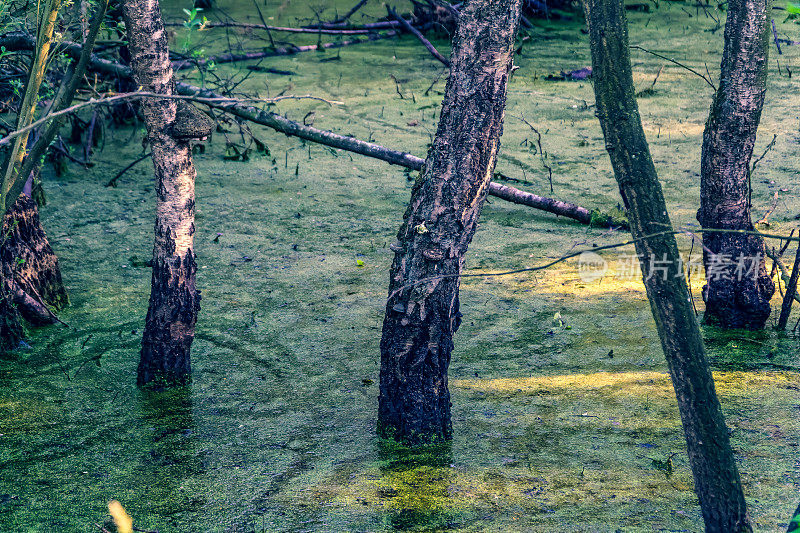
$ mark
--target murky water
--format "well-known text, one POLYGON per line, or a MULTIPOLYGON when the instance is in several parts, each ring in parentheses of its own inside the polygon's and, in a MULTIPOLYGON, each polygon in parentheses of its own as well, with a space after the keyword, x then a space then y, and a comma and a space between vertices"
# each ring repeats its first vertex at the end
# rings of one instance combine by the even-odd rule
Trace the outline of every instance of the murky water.
MULTIPOLYGON (((122 501, 138 527, 162 531, 700 531, 701 525, 677 411, 641 283, 612 277, 582 282, 573 262, 533 275, 464 279, 462 298, 465 321, 457 337, 451 376, 455 438, 450 446, 413 452, 378 441, 374 435, 378 371, 378 343, 393 239, 411 190, 402 169, 254 129, 272 153, 243 162, 224 162, 225 137, 217 133, 207 152, 198 156, 196 245, 203 301, 193 353, 194 383, 185 389, 164 393, 141 392, 133 384, 151 274, 137 265, 151 253, 153 201, 151 169, 146 162, 123 176, 117 189, 102 184, 141 153, 139 128, 110 131, 91 171, 71 167, 67 176, 45 180, 49 203, 42 210, 43 221, 62 266, 73 304, 62 314, 69 327, 53 326, 31 332, 30 347, 0 359, 0 531, 93 531, 106 520, 108 499, 122 501)), ((263 61, 261 65, 296 73, 285 77, 220 66, 214 75, 247 77, 240 89, 265 95, 311 93, 345 105, 289 100, 276 108, 290 117, 423 155, 435 129, 444 81, 431 84, 442 70, 412 38, 406 38, 263 61)), ((619 201, 593 110, 590 84, 544 81, 546 74, 588 65, 588 49, 577 18, 573 23, 540 23, 524 45, 510 89, 507 123, 498 170, 530 183, 519 186, 550 195, 547 176, 524 118, 538 127, 553 175, 554 196, 605 210, 619 201)), ((706 331, 747 495, 759 531, 779 531, 797 504, 800 432, 797 372, 796 338, 706 331)), ((644 122, 676 225, 692 224, 698 200, 700 137, 710 98, 705 82, 668 63, 649 96, 640 100, 644 122)), ((624 237, 491 199, 466 263, 473 275, 535 265, 578 246, 616 242, 624 237)), ((787 233, 799 208, 796 179, 797 113, 793 103, 794 82, 773 69, 758 152, 776 132, 780 139, 754 175, 753 200, 758 216, 768 208, 774 191, 784 188, 772 230, 787 233)), ((714 73, 722 40, 714 22, 680 3, 663 2, 655 13, 631 13, 631 41, 714 73)), ((310 11, 304 1, 262 5, 272 23, 290 25, 310 11)), ((637 52, 633 61, 636 86, 649 87, 662 61, 637 52)), ((191 43, 212 54, 228 41, 219 29, 193 36, 191 43)), ((237 20, 258 21, 247 4, 221 3, 237 20)), ((234 32, 230 40, 250 49, 264 45, 254 33, 234 32)), ((798 51, 785 46, 781 64, 796 65, 798 51)), ((170 2, 165 11, 172 20, 182 16, 180 2, 170 2)), ((228 124, 230 140, 239 139, 237 125, 228 124)), ((621 261, 626 249, 606 257, 621 261)), ((291 41, 316 43, 314 35, 291 41)), ((382 15, 378 3, 366 13, 382 15)))

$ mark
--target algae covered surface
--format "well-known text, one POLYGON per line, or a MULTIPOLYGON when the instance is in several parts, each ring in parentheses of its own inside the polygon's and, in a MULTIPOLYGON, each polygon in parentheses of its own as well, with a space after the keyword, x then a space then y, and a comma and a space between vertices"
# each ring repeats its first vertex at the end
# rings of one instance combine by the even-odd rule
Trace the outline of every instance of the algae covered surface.
MULTIPOLYGON (((631 247, 604 254, 610 270, 598 280, 582 279, 576 259, 539 272, 496 277, 485 275, 544 263, 567 252, 626 240, 624 233, 590 228, 490 197, 468 255, 461 299, 463 317, 450 370, 454 442, 412 452, 375 437, 380 332, 394 238, 413 184, 400 168, 251 128, 271 153, 253 154, 248 161, 225 161, 225 135, 218 133, 198 156, 196 246, 203 302, 193 350, 193 384, 161 394, 135 388, 135 369, 149 290, 154 202, 152 170, 145 162, 122 176, 116 189, 102 184, 141 153, 141 127, 109 130, 90 171, 72 167, 62 177, 46 176, 42 220, 60 261, 73 304, 60 315, 67 324, 30 331, 29 346, 0 358, 0 531, 94 531, 107 520, 107 501, 119 499, 141 529, 164 531, 702 531, 702 525, 674 397, 642 284, 635 275, 623 275, 631 247)), ((238 91, 268 96, 313 94, 342 104, 287 99, 273 109, 295 119, 423 156, 436 128, 444 83, 441 66, 410 36, 337 49, 218 67, 204 81, 235 76, 238 91), (246 70, 256 64, 292 75, 246 70)), ((606 211, 620 202, 594 113, 591 82, 547 81, 547 75, 588 66, 589 50, 578 13, 569 22, 539 22, 524 36, 511 85, 499 171, 522 181, 515 186, 606 211), (541 133, 542 155, 528 121, 541 133), (552 193, 544 162, 552 168, 552 193)), ((800 495, 800 378, 796 336, 725 331, 703 330, 756 530, 783 531, 800 495)), ((663 65, 657 83, 640 98, 641 113, 675 226, 692 230, 698 201, 700 142, 712 91, 702 79, 657 57, 633 51, 636 86, 646 91, 663 65)), ((776 142, 753 174, 753 212, 760 217, 780 193, 769 231, 788 235, 798 211, 796 81, 785 74, 799 63, 796 47, 786 46, 771 66, 767 101, 756 150, 760 154, 775 134, 776 142)), ((662 2, 649 13, 630 12, 631 42, 716 75, 723 39, 715 21, 682 2, 662 2)), ((265 46, 265 36, 250 30, 187 32, 177 29, 174 45, 211 54, 229 46, 255 49, 265 46)), ((309 3, 286 0, 261 6, 270 24, 294 25, 348 10, 354 2, 309 3)), ((258 22, 258 14, 246 3, 218 2, 237 21, 258 22)), ((167 20, 185 19, 183 2, 166 2, 167 20)), ((366 22, 384 14, 377 1, 355 18, 366 22)), ((797 26, 777 19, 778 30, 796 38, 797 26)), ((700 312, 701 273, 691 280, 700 312)), ((291 37, 293 43, 314 44, 318 36, 291 37)), ((236 124, 227 124, 229 140, 240 140, 236 124)), ((182 74, 201 84, 203 77, 191 71, 182 74)), ((433 42, 447 52, 445 38, 433 42)))

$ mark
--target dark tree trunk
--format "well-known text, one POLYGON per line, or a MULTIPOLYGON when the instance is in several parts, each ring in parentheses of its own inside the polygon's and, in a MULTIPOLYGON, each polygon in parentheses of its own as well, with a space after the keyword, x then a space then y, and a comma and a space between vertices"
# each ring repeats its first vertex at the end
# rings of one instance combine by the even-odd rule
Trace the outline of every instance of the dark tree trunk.
POLYGON ((390 274, 390 285, 382 336, 379 408, 379 434, 412 443, 451 438, 450 399, 447 383, 447 372, 453 345, 452 337, 460 322, 458 293, 459 277, 493 173, 502 129, 508 77, 512 67, 513 48, 520 8, 520 0, 472 0, 464 7, 453 43, 452 64, 438 129, 422 175, 416 184, 395 245, 395 257, 390 274), (442 274, 450 277, 427 280, 442 274))
POLYGON ((0 307, 0 351, 17 348, 25 335, 20 318, 34 325, 52 324, 57 320, 53 312, 68 304, 68 297, 63 284, 58 260, 48 241, 40 222, 37 205, 27 194, 21 194, 6 214, 3 221, 3 239, 0 245, 0 265, 2 269, 3 287, 2 303, 0 307))
POLYGON ((632 235, 636 240, 636 250, 639 255, 646 289, 676 394, 687 443, 687 450, 707 531, 711 533, 735 533, 751 530, 742 488, 724 420, 707 360, 700 330, 693 311, 666 205, 642 127, 634 92, 628 45, 627 24, 623 0, 589 0, 588 8, 597 114, 603 130, 607 148, 621 193, 626 202, 632 235))
MULTIPOLYGON (((751 213, 750 163, 765 96, 768 65, 770 0, 731 0, 728 6, 720 84, 715 94, 704 133, 701 167, 701 207, 696 216, 704 229, 754 230, 751 213)), ((703 293, 706 304, 705 320, 727 328, 761 329, 770 315, 770 302, 775 286, 766 268, 764 242, 760 236, 725 233, 705 233, 703 237, 707 283, 703 293)))
MULTIPOLYGON (((190 352, 199 305, 200 296, 195 284, 196 266, 193 248, 194 218, 194 182, 196 174, 192 159, 190 140, 186 135, 177 136, 176 116, 178 107, 175 100, 153 98, 144 100, 141 104, 146 123, 155 171, 157 200, 151 294, 144 333, 137 380, 139 385, 154 383, 158 385, 184 384, 190 381, 190 352)), ((168 43, 157 0, 126 0, 123 4, 132 67, 137 83, 146 91, 167 95, 174 94, 175 83, 169 57, 168 43)))
MULTIPOLYGON (((13 280, 22 290, 41 302, 55 309, 60 309, 68 303, 68 297, 64 287, 57 258, 49 243, 46 235, 41 225, 36 202, 27 195, 22 193, 7 214, 3 228, 5 239, 0 250, 0 256, 6 276, 13 276, 13 280)), ((37 322, 26 316, 25 309, 21 309, 25 318, 32 322, 37 322)))

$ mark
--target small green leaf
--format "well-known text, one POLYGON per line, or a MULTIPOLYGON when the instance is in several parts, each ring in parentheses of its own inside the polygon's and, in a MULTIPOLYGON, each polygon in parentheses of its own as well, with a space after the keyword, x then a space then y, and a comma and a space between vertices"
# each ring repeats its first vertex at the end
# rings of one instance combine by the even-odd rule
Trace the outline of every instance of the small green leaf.
POLYGON ((357 267, 364 267, 365 265, 364 261, 359 259, 357 259, 356 262, 357 267))

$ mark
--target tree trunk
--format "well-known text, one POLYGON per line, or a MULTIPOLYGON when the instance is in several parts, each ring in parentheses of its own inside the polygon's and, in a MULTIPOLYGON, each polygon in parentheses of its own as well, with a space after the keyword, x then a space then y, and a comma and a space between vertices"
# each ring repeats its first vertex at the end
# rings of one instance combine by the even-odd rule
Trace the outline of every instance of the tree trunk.
POLYGON ((706 356, 702 336, 691 305, 690 298, 666 205, 642 127, 634 92, 628 45, 627 24, 623 0, 589 0, 589 20, 597 114, 603 130, 607 148, 621 193, 626 202, 632 235, 636 240, 636 250, 639 255, 646 289, 676 394, 687 443, 687 450, 707 531, 711 533, 733 533, 751 531, 740 479, 706 356))
MULTIPOLYGON (((733 0, 729 3, 725 32, 720 84, 715 94, 704 133, 701 166, 701 205, 697 218, 704 229, 725 229, 752 230, 751 209, 750 163, 765 96, 768 65, 770 0, 733 0)), ((760 236, 725 233, 705 233, 703 237, 707 284, 703 292, 706 305, 705 320, 727 328, 761 329, 770 315, 770 300, 776 288, 766 268, 764 242, 760 236)))
MULTIPOLYGON (((190 350, 199 306, 200 296, 195 284, 196 264, 193 250, 194 218, 194 182, 196 173, 192 160, 190 140, 181 135, 178 139, 175 134, 177 105, 173 99, 143 99, 141 104, 147 128, 155 171, 157 199, 151 294, 144 332, 137 381, 140 386, 153 383, 157 386, 188 383, 190 379, 190 350)), ((126 0, 123 5, 132 68, 137 82, 144 90, 167 95, 174 94, 175 83, 169 57, 168 43, 157 0, 126 0)))
POLYGON ((452 338, 460 323, 458 292, 460 274, 493 173, 502 129, 508 77, 512 67, 513 48, 520 8, 520 0, 472 0, 464 7, 453 43, 451 74, 448 81, 437 133, 423 172, 416 184, 395 245, 395 258, 391 268, 389 292, 382 335, 378 433, 413 444, 451 438, 450 399, 447 383, 447 372, 453 345, 452 338), (428 280, 441 274, 449 277, 428 280))
POLYGON ((0 265, 3 281, 3 303, 0 307, 0 351, 16 349, 25 335, 19 318, 35 325, 53 324, 57 319, 52 312, 68 304, 68 297, 64 287, 57 258, 50 245, 40 222, 37 205, 27 194, 21 194, 6 214, 3 221, 3 239, 0 245, 0 265))
MULTIPOLYGON (((58 259, 50 246, 46 235, 41 225, 36 202, 26 194, 21 194, 6 216, 3 230, 5 239, 0 250, 0 258, 7 275, 13 277, 14 282, 28 294, 56 310, 68 304, 68 297, 63 284, 58 259)), ((25 319, 35 323, 29 318, 22 309, 25 319)))

